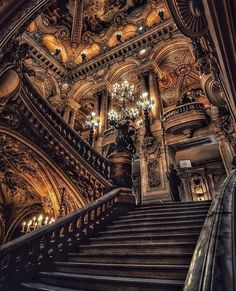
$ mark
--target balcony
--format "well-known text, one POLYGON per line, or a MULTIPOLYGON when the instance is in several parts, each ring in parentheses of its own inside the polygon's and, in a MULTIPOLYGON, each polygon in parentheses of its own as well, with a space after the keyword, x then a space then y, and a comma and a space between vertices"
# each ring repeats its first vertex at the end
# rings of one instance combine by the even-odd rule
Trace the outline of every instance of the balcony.
POLYGON ((210 122, 209 117, 202 103, 194 102, 190 103, 189 103, 179 106, 178 106, 164 113, 164 121, 165 129, 166 133, 179 134, 183 134, 188 138, 192 137, 193 132, 198 129, 205 126, 210 122))

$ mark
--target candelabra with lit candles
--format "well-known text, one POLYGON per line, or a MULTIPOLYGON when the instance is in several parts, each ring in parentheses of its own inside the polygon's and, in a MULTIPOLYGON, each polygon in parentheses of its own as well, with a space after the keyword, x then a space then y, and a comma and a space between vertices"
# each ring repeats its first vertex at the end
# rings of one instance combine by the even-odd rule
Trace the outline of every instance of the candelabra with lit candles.
POLYGON ((28 233, 37 229, 45 225, 51 224, 51 223, 55 222, 55 219, 41 214, 39 216, 35 216, 28 220, 23 222, 22 224, 21 233, 23 234, 28 233))
POLYGON ((129 83, 126 79, 121 83, 117 83, 113 85, 112 91, 112 95, 111 95, 113 103, 117 101, 119 101, 122 105, 121 111, 119 113, 113 109, 108 114, 108 118, 110 125, 114 125, 123 120, 135 120, 139 114, 139 110, 137 108, 133 107, 127 106, 127 103, 132 104, 135 100, 135 98, 137 91, 134 85, 129 83))
POLYGON ((145 127, 145 132, 144 136, 147 137, 153 137, 153 135, 151 129, 151 122, 149 113, 150 111, 153 107, 155 103, 154 99, 153 98, 149 99, 148 96, 150 95, 146 92, 145 92, 140 96, 140 100, 137 103, 137 107, 142 110, 143 110, 144 115, 145 127))
POLYGON ((87 116, 86 123, 88 125, 89 129, 89 136, 88 141, 91 146, 93 142, 94 134, 95 130, 98 128, 100 120, 99 117, 97 117, 95 112, 92 112, 87 116))

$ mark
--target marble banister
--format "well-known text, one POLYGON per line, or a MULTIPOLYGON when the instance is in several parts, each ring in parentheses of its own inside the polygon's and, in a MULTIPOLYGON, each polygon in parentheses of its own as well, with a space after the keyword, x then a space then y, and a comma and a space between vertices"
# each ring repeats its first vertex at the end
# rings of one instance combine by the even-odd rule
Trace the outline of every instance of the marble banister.
POLYGON ((50 105, 39 93, 33 86, 27 77, 24 77, 22 83, 23 81, 23 89, 26 94, 23 94, 29 99, 40 112, 49 123, 54 126, 54 127, 58 132, 75 150, 89 165, 91 167, 100 174, 107 179, 111 178, 109 173, 110 165, 109 161, 100 154, 94 149, 76 132, 66 123, 63 119, 50 105))
POLYGON ((102 197, 81 209, 59 219, 53 223, 42 227, 5 244, 0 247, 0 267, 1 273, 0 282, 0 286, 9 288, 8 290, 16 290, 19 280, 28 279, 35 274, 40 266, 47 264, 47 265, 59 258, 65 253, 71 250, 73 246, 77 246, 91 235, 102 228, 107 222, 110 219, 120 211, 124 210, 123 206, 116 201, 119 201, 118 195, 122 195, 122 189, 114 189, 102 197))
POLYGON ((231 291, 236 290, 236 284, 235 280, 236 276, 235 260, 236 258, 235 254, 236 250, 235 239, 235 225, 236 203, 235 199, 236 183, 236 170, 233 170, 225 180, 220 190, 216 195, 213 200, 196 246, 189 270, 184 287, 183 291, 220 291, 224 290, 231 291))

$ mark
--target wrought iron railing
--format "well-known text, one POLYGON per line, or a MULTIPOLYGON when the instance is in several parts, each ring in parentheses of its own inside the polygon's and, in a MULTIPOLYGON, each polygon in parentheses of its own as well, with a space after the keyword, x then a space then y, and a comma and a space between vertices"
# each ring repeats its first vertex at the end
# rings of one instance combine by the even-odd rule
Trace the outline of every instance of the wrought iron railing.
POLYGON ((49 264, 57 259, 61 258, 64 254, 72 250, 93 234, 101 229, 113 216, 118 214, 123 209, 116 201, 116 197, 120 194, 120 189, 115 189, 104 196, 93 202, 89 205, 77 211, 57 220, 55 223, 45 226, 20 237, 0 247, 0 263, 1 273, 0 282, 1 290, 17 290, 17 284, 21 281, 28 279, 35 275, 41 266, 49 264))
POLYGON ((236 203, 235 199, 236 189, 236 170, 233 170, 224 182, 221 189, 214 198, 196 246, 188 274, 184 286, 184 291, 220 291, 224 290, 231 291, 236 290, 236 270, 235 266, 236 254, 235 234, 236 224, 236 203))
POLYGON ((205 112, 204 104, 196 102, 192 102, 190 103, 189 103, 175 107, 175 108, 168 111, 164 113, 163 118, 164 116, 164 121, 167 121, 172 119, 184 113, 193 112, 195 111, 200 112, 205 112))
POLYGON ((63 119, 39 93, 33 86, 27 77, 22 79, 23 85, 23 90, 25 91, 26 95, 42 115, 57 131, 84 160, 87 164, 100 174, 107 179, 110 179, 110 165, 109 161, 96 151, 96 150, 92 148, 90 144, 85 141, 81 136, 68 125, 63 119))

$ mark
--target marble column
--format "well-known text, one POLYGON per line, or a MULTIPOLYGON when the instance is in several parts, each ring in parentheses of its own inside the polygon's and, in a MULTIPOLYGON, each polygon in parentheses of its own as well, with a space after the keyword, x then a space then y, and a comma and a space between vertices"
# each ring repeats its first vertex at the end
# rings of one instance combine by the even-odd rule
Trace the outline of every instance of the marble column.
POLYGON ((141 94, 145 92, 148 92, 145 79, 146 73, 142 73, 139 77, 140 81, 140 92, 141 94))
POLYGON ((69 124, 70 112, 70 107, 67 105, 65 105, 64 109, 63 118, 67 124, 68 122, 69 124))
POLYGON ((220 152, 224 165, 225 169, 227 174, 229 174, 232 168, 232 163, 231 165, 233 158, 233 153, 231 147, 229 143, 224 136, 223 133, 219 135, 219 148, 220 152))
POLYGON ((108 103, 108 94, 106 90, 103 90, 101 93, 101 101, 99 113, 100 122, 99 123, 98 134, 98 138, 102 138, 105 130, 106 128, 107 117, 108 103))
POLYGON ((77 110, 73 109, 71 109, 71 114, 69 123, 72 128, 74 128, 75 122, 75 121, 77 110))
POLYGON ((161 102, 161 98, 159 90, 155 72, 152 70, 150 70, 149 73, 149 96, 154 99, 155 103, 152 109, 152 115, 154 124, 155 123, 159 121, 162 113, 162 109, 161 106, 162 106, 161 102))

